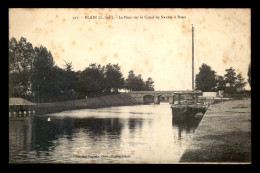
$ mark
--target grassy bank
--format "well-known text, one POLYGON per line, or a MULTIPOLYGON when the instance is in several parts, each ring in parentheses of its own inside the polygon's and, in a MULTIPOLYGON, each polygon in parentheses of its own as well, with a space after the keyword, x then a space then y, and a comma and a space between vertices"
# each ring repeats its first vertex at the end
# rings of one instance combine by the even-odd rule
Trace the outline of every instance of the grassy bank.
POLYGON ((251 100, 249 99, 247 100, 237 100, 216 104, 210 106, 196 130, 190 145, 181 157, 180 162, 247 162, 251 162, 251 100))
POLYGON ((40 103, 36 105, 36 113, 39 114, 43 114, 59 112, 68 110, 79 109, 85 109, 87 108, 92 109, 105 107, 118 106, 136 105, 138 104, 136 100, 127 94, 121 94, 119 95, 115 95, 105 96, 93 98, 78 100, 67 101, 63 102, 47 103, 40 103))

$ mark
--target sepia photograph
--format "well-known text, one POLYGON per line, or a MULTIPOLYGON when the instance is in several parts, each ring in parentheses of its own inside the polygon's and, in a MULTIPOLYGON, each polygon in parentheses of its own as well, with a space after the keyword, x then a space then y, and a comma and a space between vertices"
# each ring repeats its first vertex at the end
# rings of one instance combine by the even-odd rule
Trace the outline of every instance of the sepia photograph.
POLYGON ((9 164, 130 164, 252 164, 251 119, 251 8, 246 8, 9 8, 8 74, 9 120, 9 164))

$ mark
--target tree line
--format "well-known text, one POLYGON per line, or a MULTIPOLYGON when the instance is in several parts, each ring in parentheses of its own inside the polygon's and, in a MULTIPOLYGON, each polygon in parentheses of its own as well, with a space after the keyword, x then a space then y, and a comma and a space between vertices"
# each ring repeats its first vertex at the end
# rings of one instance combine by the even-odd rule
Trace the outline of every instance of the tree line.
POLYGON ((64 67, 61 68, 56 65, 50 52, 45 46, 35 47, 22 36, 18 42, 14 37, 9 40, 9 97, 19 97, 27 99, 34 102, 52 102, 79 99, 83 99, 87 97, 95 97, 113 94, 118 94, 120 89, 124 89, 132 91, 150 90, 154 90, 154 82, 150 76, 146 81, 144 81, 141 74, 135 75, 133 70, 129 71, 128 77, 124 79, 119 64, 109 64, 102 66, 99 64, 92 63, 82 71, 73 71, 72 63, 64 61, 64 67))
MULTIPOLYGON (((195 86, 196 90, 201 90, 205 92, 207 91, 209 92, 222 90, 226 93, 230 93, 233 94, 243 90, 247 82, 245 82, 245 78, 242 77, 241 73, 237 74, 233 68, 231 67, 225 70, 226 72, 223 76, 219 75, 217 75, 215 71, 209 66, 206 64, 201 64, 203 65, 199 68, 199 72, 196 76, 195 82, 195 86)), ((250 63, 248 70, 248 82, 251 87, 251 65, 250 63)))

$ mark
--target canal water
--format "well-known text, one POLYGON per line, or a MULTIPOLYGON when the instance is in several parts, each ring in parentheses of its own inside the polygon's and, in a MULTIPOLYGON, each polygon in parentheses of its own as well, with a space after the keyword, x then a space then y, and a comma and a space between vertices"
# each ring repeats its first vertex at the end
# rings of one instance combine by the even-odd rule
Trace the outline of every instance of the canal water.
POLYGON ((179 121, 173 117, 169 103, 162 103, 159 105, 147 105, 127 106, 113 107, 97 109, 83 109, 43 115, 36 115, 23 120, 9 120, 9 159, 10 163, 177 163, 191 140, 197 126, 200 120, 187 119, 179 121))

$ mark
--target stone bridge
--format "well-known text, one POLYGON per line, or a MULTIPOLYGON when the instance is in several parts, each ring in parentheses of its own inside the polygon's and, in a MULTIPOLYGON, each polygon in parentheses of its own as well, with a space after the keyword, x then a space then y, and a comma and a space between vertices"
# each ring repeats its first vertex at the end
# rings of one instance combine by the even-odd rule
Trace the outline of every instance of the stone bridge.
MULTIPOLYGON (((128 93, 131 97, 135 98, 138 102, 144 104, 148 98, 153 99, 153 102, 156 104, 160 104, 161 97, 167 98, 170 104, 174 104, 174 100, 175 101, 179 102, 176 104, 179 104, 180 103, 181 95, 193 97, 191 98, 192 100, 194 96, 202 95, 202 91, 181 90, 176 90, 174 91, 132 91, 128 93)), ((195 98, 197 98, 196 96, 195 98)))

